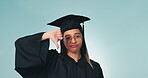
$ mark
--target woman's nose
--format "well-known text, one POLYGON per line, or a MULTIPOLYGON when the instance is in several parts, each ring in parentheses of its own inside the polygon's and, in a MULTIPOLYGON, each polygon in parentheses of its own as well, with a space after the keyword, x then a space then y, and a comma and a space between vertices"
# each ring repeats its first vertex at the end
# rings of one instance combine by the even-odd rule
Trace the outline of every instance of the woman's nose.
POLYGON ((71 43, 76 43, 77 42, 75 38, 72 38, 71 41, 71 43))

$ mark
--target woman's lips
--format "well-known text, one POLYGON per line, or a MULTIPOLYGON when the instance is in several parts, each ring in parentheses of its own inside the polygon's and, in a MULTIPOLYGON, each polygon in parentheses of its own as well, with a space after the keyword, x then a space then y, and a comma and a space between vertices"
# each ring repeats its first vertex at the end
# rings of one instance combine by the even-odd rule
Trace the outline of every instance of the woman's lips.
POLYGON ((77 46, 79 45, 70 45, 70 47, 75 48, 79 47, 77 46))

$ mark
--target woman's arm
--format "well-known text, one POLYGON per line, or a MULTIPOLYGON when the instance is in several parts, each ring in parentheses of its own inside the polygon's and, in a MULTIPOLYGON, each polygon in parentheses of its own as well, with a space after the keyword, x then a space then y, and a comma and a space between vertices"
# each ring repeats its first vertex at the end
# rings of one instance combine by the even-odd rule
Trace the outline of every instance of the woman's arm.
MULTIPOLYGON (((40 33, 32 35, 26 36, 18 39, 18 41, 17 39, 15 43, 16 49, 15 65, 15 70, 21 74, 23 76, 29 75, 30 74, 34 74, 31 72, 37 71, 35 72, 39 72, 36 70, 40 70, 40 72, 43 68, 41 67, 45 66, 47 57, 47 55, 50 55, 52 54, 52 57, 57 55, 59 54, 54 51, 54 53, 51 53, 49 54, 48 50, 49 44, 49 39, 53 39, 51 40, 56 41, 57 37, 55 34, 56 34, 55 30, 51 31, 49 31, 44 33, 40 33)), ((51 52, 53 52, 52 50, 51 52)))
POLYGON ((16 39, 15 45, 16 49, 15 62, 15 70, 19 73, 24 77, 32 73, 33 74, 32 70, 33 71, 41 70, 39 68, 43 67, 44 63, 45 65, 47 55, 48 53, 49 41, 48 39, 46 40, 41 41, 42 35, 45 33, 39 33, 37 34, 31 35, 20 38, 17 41, 16 39))

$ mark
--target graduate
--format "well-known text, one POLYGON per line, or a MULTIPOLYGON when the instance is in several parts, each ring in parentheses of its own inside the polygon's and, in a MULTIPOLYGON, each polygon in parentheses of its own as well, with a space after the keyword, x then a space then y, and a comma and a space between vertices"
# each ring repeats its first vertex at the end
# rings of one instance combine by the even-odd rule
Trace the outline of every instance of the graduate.
POLYGON ((69 15, 62 17, 52 22, 47 24, 48 25, 53 26, 60 27, 60 29, 53 30, 51 31, 38 33, 33 35, 30 35, 17 39, 15 43, 16 50, 15 63, 15 70, 24 78, 104 78, 102 70, 99 64, 99 63, 96 62, 90 59, 88 54, 87 49, 85 42, 84 33, 84 22, 90 20, 90 18, 84 16, 76 15, 69 15), (54 49, 48 50, 48 49, 50 46, 50 40, 48 39, 51 39, 57 47, 58 49, 59 47, 58 41, 59 42, 60 41, 61 50, 60 53, 56 52, 58 51, 54 49))

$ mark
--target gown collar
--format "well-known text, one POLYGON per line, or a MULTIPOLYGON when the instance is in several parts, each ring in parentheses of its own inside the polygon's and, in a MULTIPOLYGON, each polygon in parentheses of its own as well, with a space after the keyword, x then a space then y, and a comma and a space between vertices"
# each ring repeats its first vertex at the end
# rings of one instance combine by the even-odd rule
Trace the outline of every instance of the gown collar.
POLYGON ((84 56, 80 56, 82 57, 77 61, 79 62, 75 62, 75 60, 66 54, 63 56, 63 60, 66 62, 73 62, 77 63, 82 62, 87 63, 86 58, 84 56))

